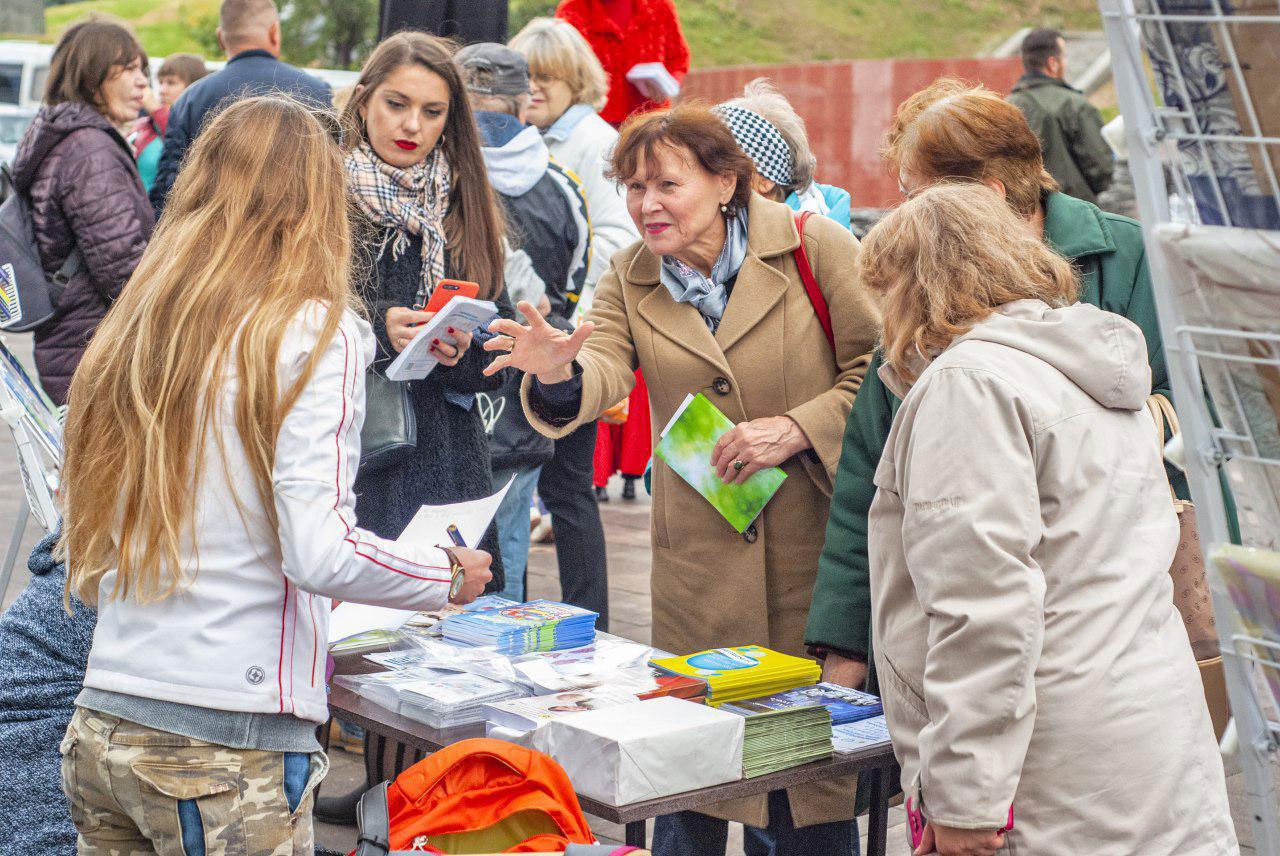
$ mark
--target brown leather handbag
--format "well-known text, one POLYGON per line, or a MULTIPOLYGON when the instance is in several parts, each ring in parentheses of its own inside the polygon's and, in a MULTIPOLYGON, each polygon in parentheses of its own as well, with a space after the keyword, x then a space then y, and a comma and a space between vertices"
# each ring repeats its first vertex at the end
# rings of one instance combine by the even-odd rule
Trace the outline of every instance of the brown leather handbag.
MULTIPOLYGON (((1217 738, 1221 739, 1230 717, 1230 712, 1218 636, 1213 613, 1204 557, 1197 533, 1195 509, 1192 502, 1178 499, 1174 493, 1173 504, 1179 521, 1180 533, 1179 544, 1169 571, 1173 584, 1174 602, 1184 622, 1195 658, 1199 667, 1207 704, 1217 738)), ((1155 424, 1157 443, 1163 456, 1166 423, 1172 436, 1180 432, 1180 423, 1171 403, 1163 394, 1153 394, 1146 404, 1155 424)))

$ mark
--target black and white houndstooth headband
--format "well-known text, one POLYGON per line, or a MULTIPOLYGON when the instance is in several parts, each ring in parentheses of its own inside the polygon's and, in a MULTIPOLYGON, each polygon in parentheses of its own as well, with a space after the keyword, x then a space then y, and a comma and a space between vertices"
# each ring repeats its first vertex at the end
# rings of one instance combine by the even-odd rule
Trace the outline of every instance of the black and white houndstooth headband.
POLYGON ((781 186, 789 187, 793 180, 793 161, 791 152, 780 132, 773 124, 755 112, 738 106, 721 104, 711 110, 727 125, 741 149, 754 163, 759 174, 781 186))

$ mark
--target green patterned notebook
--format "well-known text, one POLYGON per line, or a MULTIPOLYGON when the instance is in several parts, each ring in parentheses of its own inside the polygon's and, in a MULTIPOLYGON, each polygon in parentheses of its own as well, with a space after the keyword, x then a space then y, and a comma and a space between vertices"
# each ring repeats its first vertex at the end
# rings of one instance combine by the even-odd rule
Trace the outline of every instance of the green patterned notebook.
POLYGON ((741 484, 724 484, 710 463, 715 445, 721 436, 734 427, 734 423, 713 405, 702 393, 687 396, 663 431, 655 451, 667 464, 720 512, 735 530, 741 533, 753 522, 780 487, 787 474, 777 467, 761 470, 741 484))

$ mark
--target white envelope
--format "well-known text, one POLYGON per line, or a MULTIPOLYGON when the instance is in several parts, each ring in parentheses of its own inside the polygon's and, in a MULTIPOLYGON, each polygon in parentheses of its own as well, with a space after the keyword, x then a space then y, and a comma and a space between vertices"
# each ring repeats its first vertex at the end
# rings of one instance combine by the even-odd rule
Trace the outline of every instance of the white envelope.
POLYGON ((570 715, 543 725, 528 734, 532 747, 553 757, 567 771, 577 793, 616 806, 662 797, 741 779, 744 718, 683 699, 662 697, 570 715))

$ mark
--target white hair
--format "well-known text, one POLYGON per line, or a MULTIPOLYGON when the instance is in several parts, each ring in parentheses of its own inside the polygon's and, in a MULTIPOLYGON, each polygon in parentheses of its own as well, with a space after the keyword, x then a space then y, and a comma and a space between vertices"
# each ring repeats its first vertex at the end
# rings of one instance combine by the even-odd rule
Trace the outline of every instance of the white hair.
POLYGON ((767 77, 753 79, 744 88, 742 96, 728 100, 724 104, 749 110, 759 115, 772 124, 779 132, 789 148, 793 162, 793 184, 784 191, 799 191, 804 189, 812 182, 816 167, 816 159, 810 147, 804 121, 786 98, 767 77))

